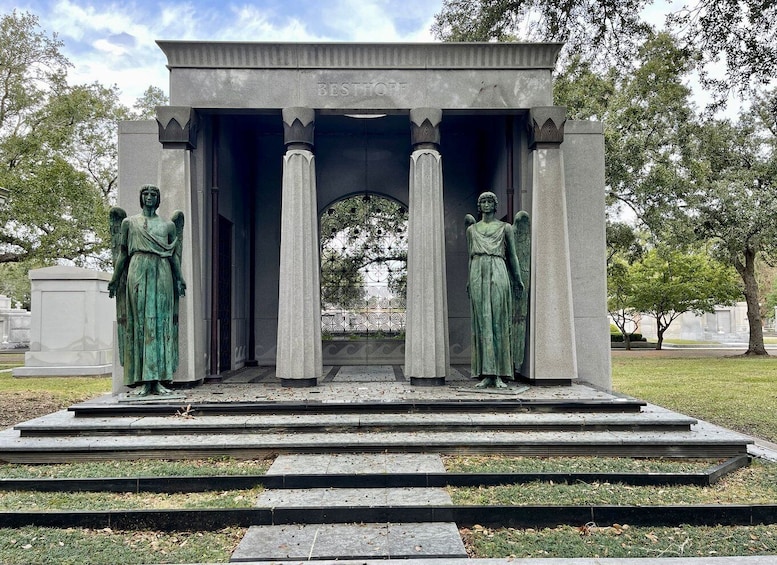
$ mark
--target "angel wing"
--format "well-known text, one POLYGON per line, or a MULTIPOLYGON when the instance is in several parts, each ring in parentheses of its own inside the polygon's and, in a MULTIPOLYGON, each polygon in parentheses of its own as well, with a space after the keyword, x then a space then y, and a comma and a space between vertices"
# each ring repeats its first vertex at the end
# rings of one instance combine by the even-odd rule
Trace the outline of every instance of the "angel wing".
POLYGON ((527 328, 527 316, 529 304, 529 290, 531 278, 531 227, 529 214, 523 210, 516 213, 513 224, 513 232, 515 239, 516 254, 520 263, 521 277, 524 285, 524 289, 517 301, 514 329, 513 356, 515 371, 520 372, 525 355, 527 328))
POLYGON ((109 211, 109 221, 111 240, 112 259, 115 268, 121 243, 121 226, 123 221, 127 216, 126 211, 120 207, 112 207, 109 211))
POLYGON ((119 359, 121 365, 124 365, 124 353, 126 336, 127 314, 126 281, 127 281, 127 264, 126 259, 122 264, 118 261, 122 246, 126 246, 126 241, 123 240, 122 233, 122 225, 127 216, 126 211, 119 207, 112 207, 109 212, 109 221, 111 240, 111 250, 114 270, 123 269, 115 289, 116 305, 119 359))
POLYGON ((174 224, 176 229, 176 236, 180 244, 182 237, 185 220, 184 213, 180 210, 175 210, 172 215, 171 220, 174 224))
POLYGON ((529 214, 522 210, 516 213, 513 224, 513 231, 515 235, 516 252, 521 268, 521 277, 523 281, 525 289, 528 290, 530 281, 531 259, 531 227, 529 214))
POLYGON ((464 218, 465 224, 467 228, 471 225, 475 224, 476 223, 476 219, 470 214, 466 214, 464 218))

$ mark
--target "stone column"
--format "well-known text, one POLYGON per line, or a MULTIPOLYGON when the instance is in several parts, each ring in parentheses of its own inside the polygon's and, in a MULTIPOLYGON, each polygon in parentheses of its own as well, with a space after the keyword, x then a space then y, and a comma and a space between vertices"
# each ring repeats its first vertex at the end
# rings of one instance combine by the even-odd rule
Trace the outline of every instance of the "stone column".
POLYGON ((169 219, 175 209, 183 210, 185 218, 181 266, 187 286, 186 295, 179 301, 179 366, 174 376, 174 382, 188 382, 202 380, 205 376, 205 356, 201 353, 206 350, 203 307, 206 303, 201 275, 200 249, 201 243, 200 212, 191 175, 192 154, 197 145, 197 116, 195 111, 187 106, 161 106, 156 109, 160 143, 164 146, 159 163, 158 182, 161 193, 160 214, 169 219))
POLYGON ((532 260, 530 309, 530 378, 537 384, 569 384, 577 375, 577 366, 573 311, 565 180, 562 151, 560 146, 563 141, 566 107, 532 107, 529 118, 529 144, 532 154, 533 179, 532 184, 532 260))
POLYGON ((320 289, 319 240, 316 195, 315 162, 313 152, 314 110, 303 107, 290 107, 282 110, 286 151, 284 158, 282 184, 278 328, 276 374, 284 387, 314 387, 323 370, 322 359, 320 289))
POLYGON ((407 302, 405 372, 413 385, 424 386, 444 385, 450 364, 448 321, 442 167, 439 149, 440 136, 439 127, 442 116, 441 109, 419 108, 410 111, 412 151, 410 165, 407 279, 407 302))

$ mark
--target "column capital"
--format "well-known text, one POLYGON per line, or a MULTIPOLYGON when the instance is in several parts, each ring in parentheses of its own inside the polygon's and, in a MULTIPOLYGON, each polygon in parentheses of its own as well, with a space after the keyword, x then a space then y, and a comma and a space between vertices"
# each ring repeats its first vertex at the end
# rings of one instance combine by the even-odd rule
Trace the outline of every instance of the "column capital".
POLYGON ((165 149, 192 149, 196 148, 197 132, 197 115, 195 110, 188 106, 156 106, 156 119, 159 131, 159 140, 165 149))
POLYGON ((284 131, 284 143, 288 149, 301 149, 312 150, 314 143, 315 112, 312 108, 304 107, 288 107, 282 109, 282 115, 284 131))
POLYGON ((440 132, 439 127, 442 117, 442 110, 437 108, 416 108, 410 110, 411 134, 411 142, 414 150, 419 149, 438 149, 440 142, 440 132))
POLYGON ((566 107, 562 106, 547 106, 530 108, 528 125, 529 133, 529 145, 530 149, 546 147, 556 147, 562 143, 564 139, 564 126, 566 119, 566 107))

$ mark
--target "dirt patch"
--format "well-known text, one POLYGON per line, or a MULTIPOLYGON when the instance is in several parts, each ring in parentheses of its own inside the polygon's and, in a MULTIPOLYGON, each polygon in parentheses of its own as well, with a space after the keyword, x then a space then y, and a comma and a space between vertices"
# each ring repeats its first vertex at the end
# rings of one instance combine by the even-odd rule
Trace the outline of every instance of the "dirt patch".
POLYGON ((0 392, 0 429, 4 429, 21 422, 49 414, 67 407, 72 404, 72 401, 65 401, 49 393, 37 391, 35 392, 0 392))

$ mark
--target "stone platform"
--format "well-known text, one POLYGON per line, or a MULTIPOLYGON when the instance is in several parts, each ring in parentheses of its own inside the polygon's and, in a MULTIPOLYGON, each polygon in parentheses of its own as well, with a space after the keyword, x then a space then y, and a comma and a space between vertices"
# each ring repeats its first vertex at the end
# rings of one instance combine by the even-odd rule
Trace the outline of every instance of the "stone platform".
POLYGON ((262 367, 240 370, 218 383, 182 391, 185 399, 125 402, 109 395, 0 431, 0 460, 31 463, 102 459, 179 458, 230 456, 251 458, 293 453, 493 453, 538 456, 586 455, 606 456, 727 458, 746 453, 750 438, 621 395, 611 394, 578 382, 566 387, 530 387, 515 384, 504 390, 478 390, 463 367, 457 367, 444 387, 413 387, 402 374, 401 366, 328 367, 316 388, 281 388, 272 368, 262 367))

